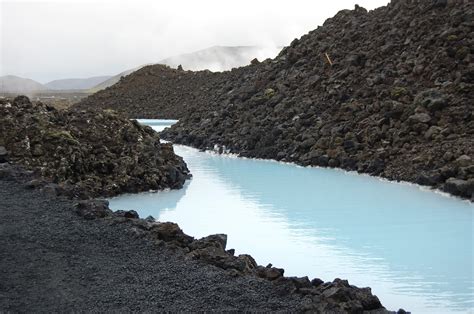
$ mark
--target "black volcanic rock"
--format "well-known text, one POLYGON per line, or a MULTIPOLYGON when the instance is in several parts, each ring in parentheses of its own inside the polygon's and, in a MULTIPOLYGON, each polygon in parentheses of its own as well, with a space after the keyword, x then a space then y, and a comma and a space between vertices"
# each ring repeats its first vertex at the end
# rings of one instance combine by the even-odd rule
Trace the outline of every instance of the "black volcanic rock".
POLYGON ((28 189, 12 178, 1 178, 0 183, 0 227, 1 233, 0 270, 1 285, 0 309, 9 312, 62 312, 66 311, 85 312, 109 311, 120 312, 136 311, 141 312, 157 311, 178 312, 289 312, 304 313, 389 313, 369 288, 359 288, 339 279, 325 283, 317 279, 311 281, 306 277, 283 277, 283 269, 259 266, 251 256, 243 254, 237 257, 225 250, 226 236, 222 234, 212 235, 198 240, 184 233, 177 224, 139 219, 134 211, 112 212, 105 201, 89 200, 76 202, 60 197, 49 196, 34 189, 28 189))
POLYGON ((173 69, 165 65, 153 65, 144 67, 123 78, 117 83, 88 97, 74 106, 78 109, 87 109, 91 108, 102 109, 112 109, 133 118, 155 118, 158 114, 159 118, 175 119, 182 116, 187 112, 193 110, 195 104, 208 101, 211 94, 209 89, 218 90, 225 81, 222 77, 230 77, 229 73, 224 74, 207 71, 200 71, 196 72, 173 69))
POLYGON ((253 68, 239 69, 242 74, 219 90, 213 90, 209 101, 198 104, 209 109, 187 112, 174 127, 164 132, 162 136, 175 142, 195 146, 202 149, 211 149, 217 145, 244 156, 276 159, 300 164, 336 167, 382 176, 391 179, 423 183, 466 198, 474 198, 472 185, 467 183, 474 178, 474 174, 466 170, 474 165, 474 71, 474 4, 468 1, 401 1, 393 1, 387 6, 369 12, 359 7, 352 11, 344 10, 325 22, 323 26, 296 40, 283 50, 275 60, 268 60, 253 68), (461 156, 468 156, 462 166, 454 161, 461 156), (422 176, 430 180, 416 180, 422 176), (466 182, 452 181, 457 178, 466 182))
MULTIPOLYGON (((106 111, 93 110, 87 111, 59 111, 47 105, 31 103, 27 97, 19 96, 10 103, 5 100, 0 100, 0 144, 8 154, 9 160, 34 171, 40 176, 56 184, 43 187, 57 194, 63 193, 78 197, 99 196, 110 196, 125 192, 135 192, 168 188, 181 188, 189 174, 187 167, 182 158, 175 155, 171 144, 162 144, 157 133, 149 127, 142 126, 135 121, 131 121, 110 110, 106 111)), ((2 149, 0 157, 5 158, 5 153, 2 149)))
MULTIPOLYGON (((358 6, 353 10, 342 10, 315 30, 294 41, 274 59, 221 73, 179 71, 160 66, 150 66, 124 78, 120 83, 83 101, 78 107, 114 108, 132 117, 177 118, 179 122, 161 135, 166 139, 203 149, 218 149, 250 157, 269 158, 306 165, 337 167, 380 176, 391 179, 422 183, 454 193, 453 185, 445 181, 450 178, 468 181, 474 177, 470 169, 474 164, 474 62, 473 55, 474 5, 472 1, 394 0, 388 5, 369 12, 358 6), (471 159, 462 167, 454 160, 464 155, 471 159)), ((468 184, 455 193, 461 197, 472 198, 474 192, 468 184)))
POLYGON ((0 163, 2 163, 7 162, 8 158, 8 152, 5 148, 4 146, 0 146, 0 163))

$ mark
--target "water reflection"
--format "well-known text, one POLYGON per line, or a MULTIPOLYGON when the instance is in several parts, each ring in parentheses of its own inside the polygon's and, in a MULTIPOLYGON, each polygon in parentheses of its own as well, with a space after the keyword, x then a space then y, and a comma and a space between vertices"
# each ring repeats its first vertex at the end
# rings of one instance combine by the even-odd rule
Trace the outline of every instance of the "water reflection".
POLYGON ((176 146, 175 151, 184 157, 194 177, 185 186, 184 190, 121 196, 110 201, 113 209, 136 209, 143 217, 152 215, 161 221, 175 221, 188 233, 198 237, 220 232, 229 234, 229 247, 235 247, 239 253, 250 253, 262 264, 271 263, 286 268, 286 275, 305 275, 330 280, 336 277, 348 278, 351 283, 361 286, 371 286, 387 308, 405 307, 415 312, 467 312, 473 308, 473 206, 468 203, 419 189, 413 186, 384 182, 374 178, 325 169, 306 168, 270 162, 213 155, 182 146, 176 146))
POLYGON ((169 210, 174 210, 177 204, 182 197, 185 195, 190 183, 189 181, 184 184, 183 189, 175 190, 169 190, 157 192, 141 193, 137 195, 125 195, 122 197, 115 198, 110 201, 115 205, 113 206, 120 206, 120 209, 124 209, 128 210, 132 209, 137 211, 140 215, 140 217, 145 218, 149 216, 158 217, 156 213, 169 210), (159 196, 159 204, 155 201, 159 196), (139 196, 139 202, 135 197, 139 196))

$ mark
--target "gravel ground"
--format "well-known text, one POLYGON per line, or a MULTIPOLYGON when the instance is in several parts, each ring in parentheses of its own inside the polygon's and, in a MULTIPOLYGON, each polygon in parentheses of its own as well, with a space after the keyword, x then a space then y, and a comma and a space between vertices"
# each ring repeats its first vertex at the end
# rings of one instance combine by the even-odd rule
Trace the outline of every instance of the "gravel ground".
POLYGON ((286 294, 268 281, 248 276, 233 277, 224 270, 194 261, 185 260, 183 256, 167 247, 158 248, 148 241, 136 237, 122 224, 112 224, 106 220, 85 221, 72 211, 73 201, 48 196, 37 190, 29 190, 19 183, 0 179, 0 311, 28 312, 113 311, 153 311, 166 309, 172 311, 275 310, 297 310, 302 304, 301 296, 286 294))

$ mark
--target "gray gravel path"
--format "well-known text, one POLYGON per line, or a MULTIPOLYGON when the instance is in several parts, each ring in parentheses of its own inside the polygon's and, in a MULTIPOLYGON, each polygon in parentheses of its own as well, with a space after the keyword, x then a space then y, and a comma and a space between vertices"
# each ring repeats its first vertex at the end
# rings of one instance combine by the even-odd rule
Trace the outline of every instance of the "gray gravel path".
POLYGON ((296 310, 302 302, 297 295, 286 295, 270 282, 252 277, 233 277, 221 269, 183 259, 181 255, 166 247, 158 248, 147 241, 136 237, 123 224, 112 225, 104 220, 85 221, 72 211, 72 202, 47 196, 36 190, 28 190, 18 183, 0 180, 0 311, 28 312, 103 311, 154 311, 161 310, 182 311, 211 310, 217 311, 232 310, 296 310))

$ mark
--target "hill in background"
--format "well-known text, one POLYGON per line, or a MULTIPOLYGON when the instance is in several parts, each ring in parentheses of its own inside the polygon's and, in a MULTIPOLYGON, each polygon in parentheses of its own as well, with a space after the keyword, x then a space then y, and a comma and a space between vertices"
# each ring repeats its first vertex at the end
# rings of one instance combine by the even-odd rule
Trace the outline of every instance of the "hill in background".
MULTIPOLYGON (((248 65, 252 59, 257 58, 260 60, 275 57, 278 53, 281 47, 267 48, 256 46, 214 46, 209 48, 164 59, 156 63, 176 68, 180 65, 187 70, 199 71, 200 70, 209 70, 214 72, 230 70, 237 67, 248 65)), ((143 65, 138 67, 124 71, 114 76, 98 76, 86 78, 75 78, 54 80, 45 84, 42 84, 33 80, 19 77, 11 75, 0 77, 0 93, 6 93, 13 94, 20 93, 32 95, 40 91, 76 91, 80 90, 89 93, 93 93, 113 85, 119 81, 121 77, 128 75, 142 68, 147 65, 143 65)))
POLYGON ((113 76, 95 76, 97 77, 84 78, 80 78, 64 79, 54 80, 45 84, 45 88, 52 90, 86 90, 90 89, 99 84, 112 77, 113 76))
POLYGON ((0 93, 30 93, 34 91, 39 91, 46 90, 47 87, 40 83, 31 79, 25 78, 20 77, 12 75, 8 75, 0 77, 0 93))

